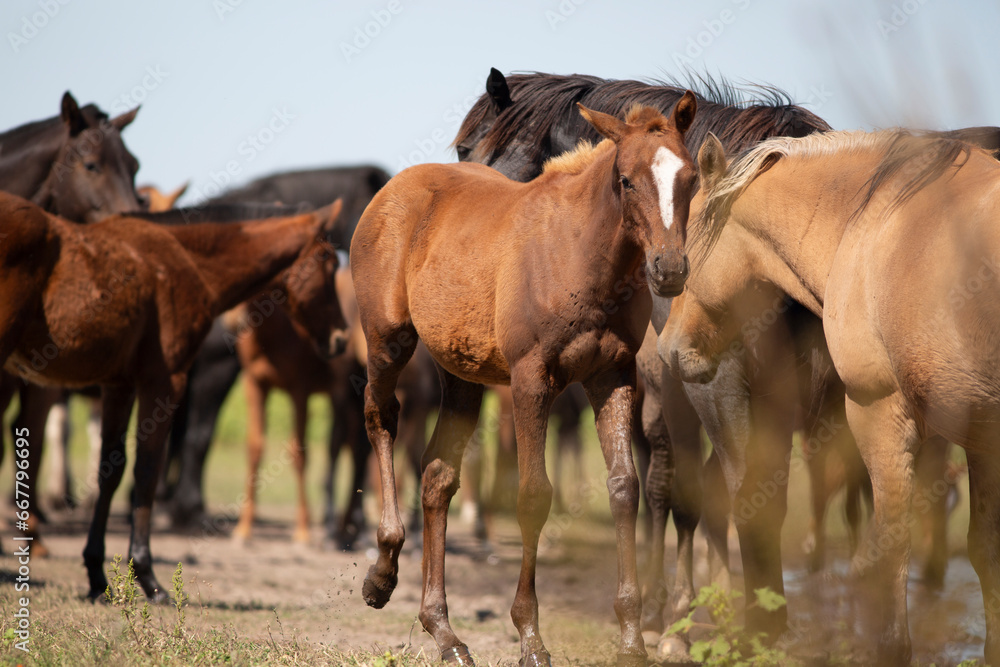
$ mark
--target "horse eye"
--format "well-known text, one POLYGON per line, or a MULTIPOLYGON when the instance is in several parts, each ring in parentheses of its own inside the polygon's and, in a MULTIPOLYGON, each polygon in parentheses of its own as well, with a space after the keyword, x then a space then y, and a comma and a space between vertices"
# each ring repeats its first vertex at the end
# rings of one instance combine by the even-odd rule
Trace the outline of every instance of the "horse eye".
POLYGON ((634 188, 630 180, 626 176, 622 175, 620 178, 621 186, 626 190, 633 190, 634 188))
POLYGON ((100 169, 99 165, 95 162, 87 162, 83 164, 87 171, 94 173, 99 173, 100 169))
POLYGON ((457 152, 459 161, 466 161, 471 153, 471 149, 467 147, 463 146, 457 146, 457 152))

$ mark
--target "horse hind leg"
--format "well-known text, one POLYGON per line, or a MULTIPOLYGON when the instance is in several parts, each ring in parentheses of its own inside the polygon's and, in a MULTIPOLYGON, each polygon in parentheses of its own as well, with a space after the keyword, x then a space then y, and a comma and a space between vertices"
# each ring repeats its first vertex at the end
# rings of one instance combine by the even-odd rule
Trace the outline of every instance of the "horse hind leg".
POLYGON ((398 558, 406 535, 399 513, 393 462, 393 445, 397 434, 400 405, 395 392, 400 373, 414 353, 418 339, 412 323, 392 327, 380 326, 381 322, 366 322, 366 334, 368 346, 368 383, 365 389, 365 420, 368 436, 376 455, 382 492, 382 510, 377 534, 378 560, 370 567, 362 589, 363 597, 369 606, 381 608, 387 603, 398 581, 398 558))
POLYGON ((423 590, 419 618, 425 630, 433 636, 441 652, 443 660, 465 665, 472 663, 467 646, 457 638, 449 622, 445 588, 445 543, 448 509, 452 498, 458 490, 463 456, 469 441, 473 438, 479 417, 484 390, 483 386, 463 380, 438 367, 438 373, 441 381, 442 399, 438 422, 422 460, 422 503, 424 518, 423 551, 423 590))
POLYGON ((247 447, 248 459, 248 468, 245 492, 238 522, 231 535, 236 542, 240 543, 251 540, 256 511, 256 498, 258 483, 258 473, 263 454, 266 437, 266 401, 270 388, 267 383, 259 381, 247 374, 245 385, 248 414, 247 447))
POLYGON ((306 487, 307 446, 306 439, 306 428, 308 420, 308 396, 301 392, 296 392, 293 396, 293 401, 295 424, 293 437, 289 443, 289 448, 296 475, 297 495, 297 504, 296 525, 292 540, 299 544, 308 545, 310 541, 310 520, 306 487))
POLYGON ((967 450, 968 463, 970 502, 970 522, 968 536, 968 545, 970 561, 979 576, 985 612, 986 631, 985 650, 985 663, 1000 666, 1000 538, 1000 492, 1000 464, 994 452, 984 449, 979 451, 967 450))

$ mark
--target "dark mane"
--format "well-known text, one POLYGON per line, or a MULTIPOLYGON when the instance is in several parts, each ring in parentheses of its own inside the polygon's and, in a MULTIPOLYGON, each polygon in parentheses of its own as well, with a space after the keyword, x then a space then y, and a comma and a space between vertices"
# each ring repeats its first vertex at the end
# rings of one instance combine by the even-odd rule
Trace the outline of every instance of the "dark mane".
MULTIPOLYGON (((47 135, 57 136, 62 132, 63 124, 61 116, 56 116, 26 123, 8 130, 0 134, 0 155, 18 152, 22 147, 34 145, 43 137, 47 135)), ((94 104, 88 104, 80 109, 89 126, 96 127, 109 119, 108 115, 94 104)))
POLYGON ((161 212, 132 212, 123 215, 127 217, 136 218, 168 226, 201 223, 229 223, 275 217, 297 215, 313 209, 306 207, 258 203, 244 203, 240 204, 212 204, 172 209, 161 212))
MULTIPOLYGON (((729 153, 741 151, 770 136, 804 136, 813 132, 830 130, 830 125, 811 112, 793 104, 787 94, 776 88, 765 86, 738 87, 724 80, 698 74, 690 75, 687 85, 661 81, 607 80, 591 76, 530 73, 510 75, 507 79, 513 104, 502 112, 479 144, 479 151, 486 155, 505 150, 518 135, 529 133, 536 139, 531 159, 544 160, 543 141, 558 123, 564 131, 584 139, 597 140, 599 135, 577 113, 574 103, 579 102, 592 109, 621 116, 633 104, 645 104, 668 114, 687 89, 692 88, 698 100, 698 112, 685 140, 690 152, 695 153, 709 130, 717 135, 729 153)), ((463 121, 454 145, 464 142, 486 118, 492 107, 489 95, 483 94, 463 121)))

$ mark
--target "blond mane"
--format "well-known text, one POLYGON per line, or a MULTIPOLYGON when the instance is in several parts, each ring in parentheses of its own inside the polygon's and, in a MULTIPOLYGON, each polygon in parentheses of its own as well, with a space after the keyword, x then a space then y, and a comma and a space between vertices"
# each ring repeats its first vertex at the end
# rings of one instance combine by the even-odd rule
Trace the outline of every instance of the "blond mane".
POLYGON ((613 142, 606 138, 597 144, 593 144, 590 140, 583 139, 572 149, 548 159, 543 165, 542 173, 563 173, 573 175, 581 173, 596 160, 601 153, 613 146, 613 142))
POLYGON ((866 190, 855 215, 869 204, 875 191, 884 185, 908 163, 914 168, 889 204, 887 211, 904 202, 921 188, 937 178, 963 153, 967 154, 972 148, 969 144, 932 132, 914 134, 905 130, 893 129, 873 132, 855 131, 830 131, 797 138, 777 137, 765 140, 733 160, 723 178, 707 194, 692 241, 698 255, 704 257, 715 243, 729 217, 733 204, 759 174, 765 171, 781 158, 809 158, 880 153, 880 161, 861 190, 866 190))

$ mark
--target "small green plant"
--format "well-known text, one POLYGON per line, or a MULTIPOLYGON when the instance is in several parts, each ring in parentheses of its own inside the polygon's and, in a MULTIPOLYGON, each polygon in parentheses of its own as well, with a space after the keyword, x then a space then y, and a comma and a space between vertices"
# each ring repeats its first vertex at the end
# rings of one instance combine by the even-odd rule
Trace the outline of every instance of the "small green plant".
POLYGON ((148 653, 152 642, 149 604, 144 600, 141 610, 138 606, 138 599, 141 594, 136 582, 133 562, 130 558, 125 573, 121 571, 122 555, 116 554, 109 569, 110 581, 105 593, 106 600, 108 604, 119 609, 124 623, 123 633, 130 633, 140 648, 148 653))
MULTIPOLYGON (((707 637, 693 642, 690 649, 691 658, 710 667, 765 667, 795 664, 795 660, 780 649, 769 646, 764 633, 749 634, 737 620, 737 602, 743 595, 737 591, 727 591, 715 584, 701 588, 691 607, 687 616, 676 622, 667 630, 667 634, 683 634, 699 626, 713 631, 707 637), (698 607, 706 607, 713 621, 712 625, 693 620, 698 607)), ((748 608, 758 607, 767 611, 776 611, 787 604, 784 597, 766 588, 754 590, 756 599, 748 608)))
POLYGON ((182 565, 179 561, 172 577, 172 587, 177 617, 174 629, 174 636, 178 638, 183 637, 184 630, 185 616, 184 607, 188 597, 184 591, 184 585, 182 573, 182 565))

